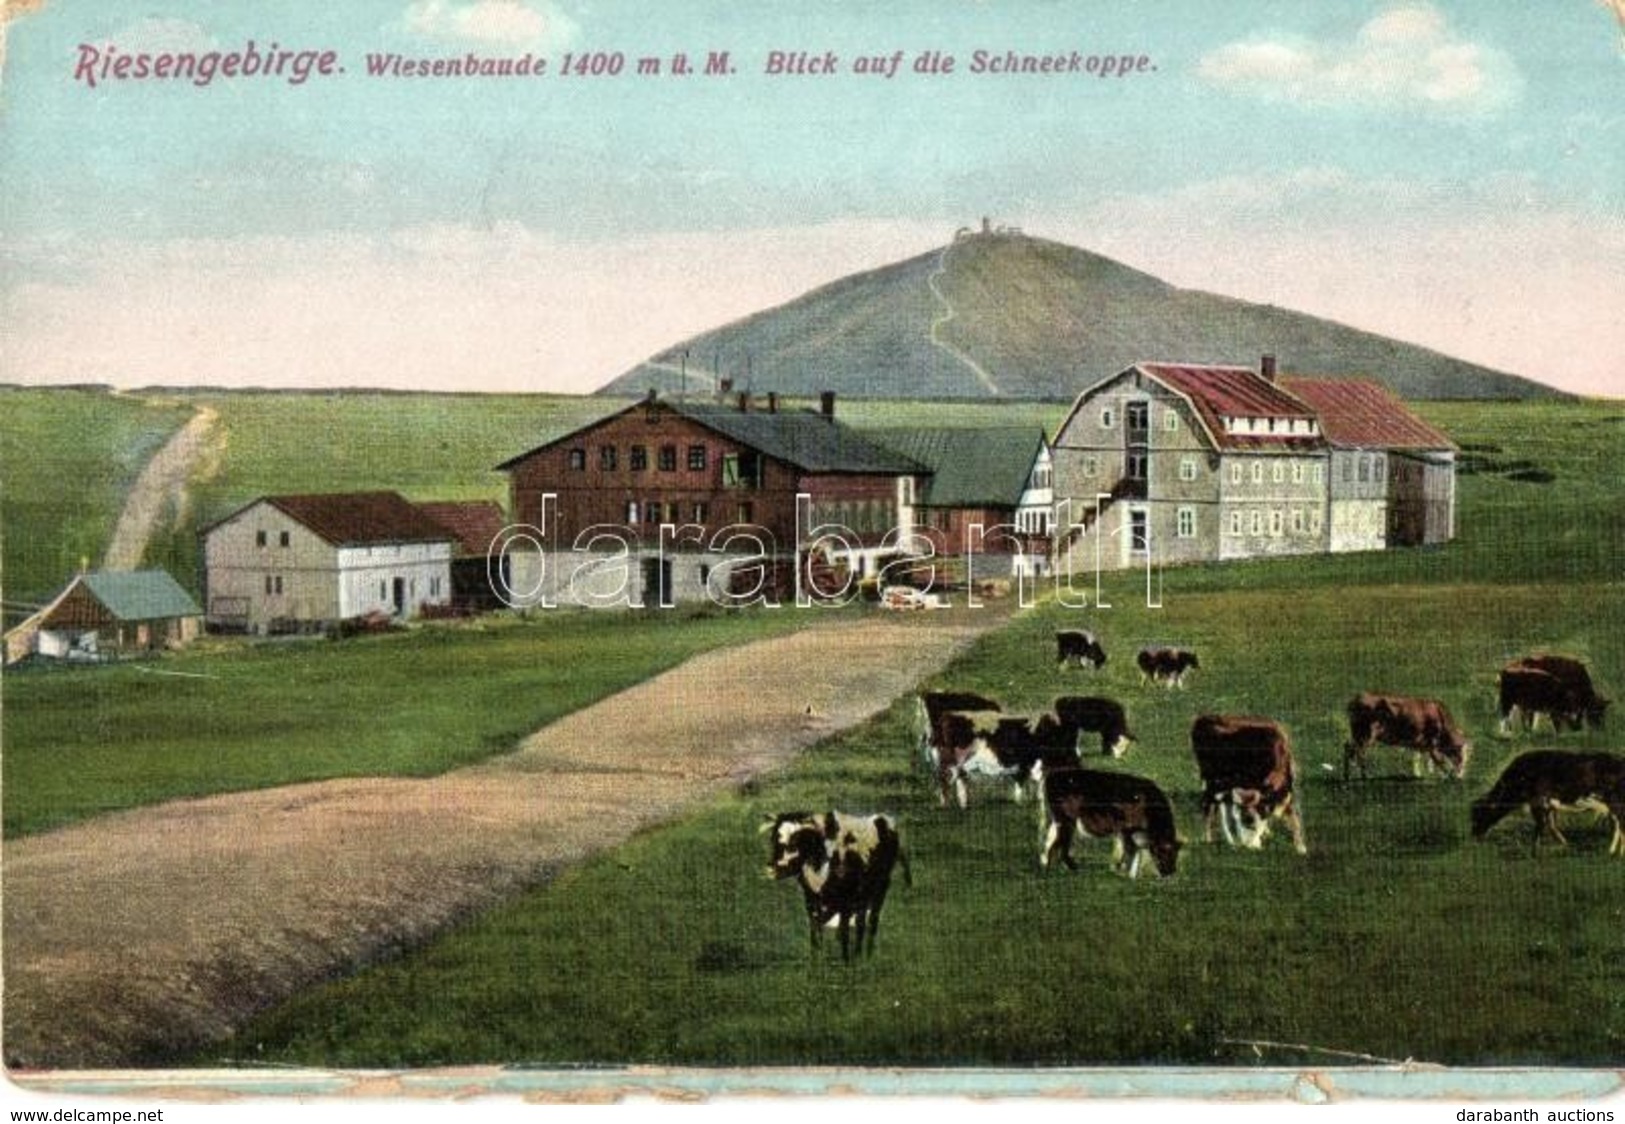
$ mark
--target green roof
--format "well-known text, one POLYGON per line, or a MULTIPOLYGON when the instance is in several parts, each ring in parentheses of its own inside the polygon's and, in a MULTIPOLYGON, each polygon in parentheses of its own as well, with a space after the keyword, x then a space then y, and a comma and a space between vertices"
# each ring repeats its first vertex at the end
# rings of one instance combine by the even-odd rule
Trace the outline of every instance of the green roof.
POLYGON ((871 438, 930 469, 932 475, 916 499, 920 506, 967 508, 1014 508, 1019 504, 1044 443, 1044 434, 1038 427, 917 428, 878 428, 865 431, 871 438))
POLYGON ((82 575, 83 582, 100 603, 116 618, 126 621, 141 621, 203 615, 201 608, 167 572, 160 570, 123 572, 95 572, 82 575))

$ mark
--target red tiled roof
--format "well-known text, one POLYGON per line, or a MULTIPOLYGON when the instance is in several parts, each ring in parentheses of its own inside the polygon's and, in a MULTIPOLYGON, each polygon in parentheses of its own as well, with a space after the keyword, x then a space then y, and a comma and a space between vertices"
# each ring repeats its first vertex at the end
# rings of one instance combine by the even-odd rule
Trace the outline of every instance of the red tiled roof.
POLYGON ((1455 445, 1447 436, 1412 413, 1388 387, 1376 380, 1359 378, 1317 378, 1292 376, 1282 378, 1282 385, 1314 408, 1319 413, 1323 433, 1332 444, 1367 448, 1380 447, 1392 449, 1456 449, 1455 445))
POLYGON ((1223 418, 1315 419, 1316 413, 1309 405, 1247 367, 1152 362, 1136 364, 1138 369, 1190 400, 1221 448, 1279 451, 1317 448, 1323 445, 1319 438, 1302 434, 1231 434, 1226 432, 1223 418))
POLYGON ((459 556, 487 556, 491 545, 507 524, 501 505, 491 501, 452 502, 422 502, 416 506, 453 535, 459 556))
POLYGON ((452 541, 454 535, 395 491, 268 496, 262 500, 276 507, 334 546, 452 541))

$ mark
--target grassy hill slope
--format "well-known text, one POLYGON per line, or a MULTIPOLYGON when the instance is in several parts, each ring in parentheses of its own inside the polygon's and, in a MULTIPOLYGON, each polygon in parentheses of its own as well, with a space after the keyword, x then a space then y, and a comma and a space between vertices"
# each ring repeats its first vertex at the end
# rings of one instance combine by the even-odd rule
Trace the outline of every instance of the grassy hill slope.
POLYGON ((1289 310, 1176 287, 1107 258, 1065 244, 1017 235, 975 235, 932 253, 839 280, 786 303, 676 345, 603 387, 602 393, 636 394, 651 386, 676 389, 686 359, 690 390, 707 389, 722 375, 754 390, 813 395, 822 389, 877 398, 942 397, 1070 398, 1086 386, 1144 358, 1256 364, 1261 353, 1272 352, 1286 371, 1334 375, 1368 374, 1383 379, 1407 398, 1520 398, 1557 395, 1552 388, 1427 349, 1289 310))

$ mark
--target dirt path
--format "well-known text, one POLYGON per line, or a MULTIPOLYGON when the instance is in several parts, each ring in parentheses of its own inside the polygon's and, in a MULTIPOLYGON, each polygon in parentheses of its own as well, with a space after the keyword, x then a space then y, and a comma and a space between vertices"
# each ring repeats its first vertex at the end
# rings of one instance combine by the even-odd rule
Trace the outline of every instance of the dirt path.
POLYGON ((148 544, 166 510, 172 510, 177 523, 184 519, 187 501, 187 485, 205 449, 218 414, 213 408, 201 406, 194 415, 150 460, 131 487, 102 563, 104 570, 132 570, 140 566, 148 544))
POLYGON ((250 1014, 304 987, 379 958, 637 831, 785 760, 801 748, 880 711, 1006 614, 962 608, 943 613, 809 624, 795 634, 710 653, 541 729, 512 754, 433 779, 353 779, 184 801, 115 814, 6 844, 4 854, 5 1054, 10 1066, 76 1068, 147 1064, 223 1039, 250 1014))

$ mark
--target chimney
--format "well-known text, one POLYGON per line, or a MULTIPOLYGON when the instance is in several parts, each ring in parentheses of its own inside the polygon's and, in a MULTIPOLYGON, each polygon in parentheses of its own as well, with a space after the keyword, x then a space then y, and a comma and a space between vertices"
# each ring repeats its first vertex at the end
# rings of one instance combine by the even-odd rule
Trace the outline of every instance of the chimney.
POLYGON ((1276 357, 1272 354, 1264 354, 1261 358, 1260 373, 1262 378, 1269 383, 1275 383, 1277 374, 1276 357))
POLYGON ((832 390, 825 390, 820 393, 820 413, 828 421, 834 421, 835 410, 836 392, 832 390))
POLYGON ((751 403, 751 395, 749 391, 742 391, 737 394, 737 406, 740 413, 747 413, 750 411, 751 403))
POLYGON ((767 396, 768 412, 775 415, 778 411, 779 403, 779 397, 777 392, 770 391, 767 396))

